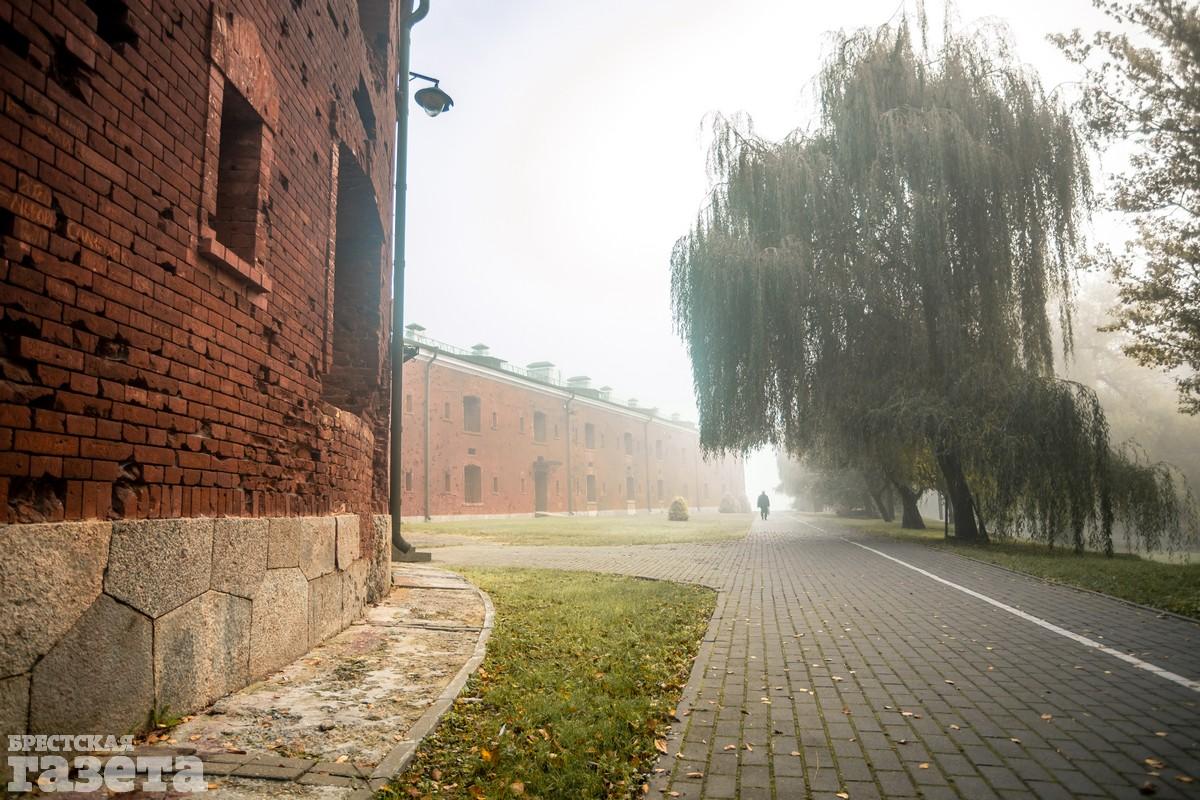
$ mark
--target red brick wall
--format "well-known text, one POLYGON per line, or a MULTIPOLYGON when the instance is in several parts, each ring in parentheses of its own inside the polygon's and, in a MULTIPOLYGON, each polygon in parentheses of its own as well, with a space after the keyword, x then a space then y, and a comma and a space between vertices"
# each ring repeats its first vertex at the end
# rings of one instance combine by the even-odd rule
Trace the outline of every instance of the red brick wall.
POLYGON ((565 391, 538 385, 443 355, 431 361, 431 351, 422 350, 421 356, 406 363, 404 372, 403 467, 405 471, 401 513, 406 517, 425 516, 425 443, 428 424, 430 481, 429 516, 515 514, 534 512, 538 458, 546 465, 547 511, 562 513, 570 508, 577 512, 625 512, 631 499, 637 512, 666 507, 675 496, 683 495, 693 507, 717 507, 724 491, 740 497, 746 494, 741 460, 705 461, 700 452, 696 430, 611 404, 572 395, 565 391), (464 431, 463 397, 480 398, 480 432, 464 431), (479 503, 466 502, 465 467, 478 466, 483 486, 479 503), (546 415, 545 442, 535 441, 534 416, 538 411, 546 415), (595 479, 595 503, 587 500, 587 475, 595 479), (586 425, 594 426, 593 448, 587 448, 586 425), (626 454, 624 434, 632 435, 633 454, 626 454), (634 496, 627 493, 626 475, 634 478, 634 496), (429 377, 428 410, 426 406, 426 373, 429 377))
MULTIPOLYGON (((221 0, 215 9, 207 0, 128 0, 128 16, 110 15, 102 25, 85 0, 11 0, 0 4, 0 231, 3 259, 0 270, 0 521, 217 515, 275 515, 383 511, 379 455, 386 454, 385 375, 368 375, 365 383, 376 396, 349 414, 322 400, 322 378, 330 368, 337 145, 349 149, 372 185, 383 229, 390 230, 394 59, 367 50, 356 1, 221 0), (226 83, 235 86, 265 121, 256 213, 237 227, 254 232, 253 260, 232 254, 214 233, 222 95, 226 83), (367 131, 353 96, 363 79, 377 130, 367 131)), ((396 2, 374 0, 368 25, 395 26, 396 2)), ((389 270, 383 268, 377 289, 385 343, 389 270)))

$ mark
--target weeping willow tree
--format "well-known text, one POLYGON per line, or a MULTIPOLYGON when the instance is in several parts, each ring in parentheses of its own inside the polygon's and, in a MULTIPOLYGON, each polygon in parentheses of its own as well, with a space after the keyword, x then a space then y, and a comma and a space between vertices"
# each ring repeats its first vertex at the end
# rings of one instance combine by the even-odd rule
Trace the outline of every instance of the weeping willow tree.
MULTIPOLYGON (((1088 391, 1077 391, 1054 378, 1050 305, 1058 306, 1065 350, 1070 351, 1072 292, 1082 249, 1079 225, 1093 203, 1084 145, 1069 113, 1045 93, 1036 75, 1020 66, 994 29, 972 39, 947 29, 937 54, 915 44, 908 23, 841 36, 818 76, 819 114, 815 126, 772 143, 756 136, 748 120, 717 118, 708 162, 714 190, 692 230, 677 243, 672 256, 672 292, 676 325, 691 353, 703 444, 714 451, 744 450, 770 443, 798 456, 842 446, 862 460, 909 453, 909 467, 924 457, 934 463, 954 510, 958 538, 986 541, 988 524, 1031 523, 1044 539, 1069 530, 1075 544, 1110 542, 1119 496, 1113 482, 1138 465, 1114 461, 1102 412, 1088 391)), ((1140 492, 1137 502, 1154 502, 1167 493, 1159 479, 1159 493, 1140 492)))

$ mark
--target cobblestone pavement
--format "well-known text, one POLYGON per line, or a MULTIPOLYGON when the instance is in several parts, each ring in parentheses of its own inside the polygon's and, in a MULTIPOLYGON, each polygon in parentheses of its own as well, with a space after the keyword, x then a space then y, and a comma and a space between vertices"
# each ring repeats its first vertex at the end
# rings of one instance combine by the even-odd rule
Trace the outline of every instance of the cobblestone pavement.
POLYGON ((719 590, 717 606, 680 706, 681 719, 651 785, 651 796, 698 798, 943 798, 1200 797, 1200 660, 1200 625, 1091 594, 1053 585, 926 547, 856 532, 834 522, 781 514, 767 523, 757 522, 745 542, 629 547, 515 547, 475 545, 437 549, 434 558, 444 564, 512 565, 600 571, 699 583, 719 590), (1054 631, 885 557, 882 553, 1056 626, 1054 631), (1176 678, 1171 680, 1064 635, 1064 630, 1163 669, 1176 678))

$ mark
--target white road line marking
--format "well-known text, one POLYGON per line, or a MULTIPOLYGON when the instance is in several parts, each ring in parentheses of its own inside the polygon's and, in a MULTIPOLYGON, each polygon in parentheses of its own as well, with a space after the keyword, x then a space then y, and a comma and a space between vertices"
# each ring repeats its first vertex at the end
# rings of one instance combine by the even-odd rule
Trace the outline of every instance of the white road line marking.
MULTIPOLYGON (((1090 648, 1094 649, 1191 690, 1200 693, 1200 682, 1195 681, 1071 631, 973 590, 861 543, 840 537, 844 541, 899 564, 931 579, 983 601, 991 605, 1090 648)), ((823 529, 802 521, 804 524, 826 533, 823 529)))

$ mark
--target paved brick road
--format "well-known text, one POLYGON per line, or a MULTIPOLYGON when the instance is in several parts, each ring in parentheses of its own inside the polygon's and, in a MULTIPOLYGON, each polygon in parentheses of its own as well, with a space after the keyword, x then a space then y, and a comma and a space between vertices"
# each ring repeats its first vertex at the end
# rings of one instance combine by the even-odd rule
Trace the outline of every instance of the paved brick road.
POLYGON ((1200 626, 1095 595, 1054 586, 913 544, 858 533, 823 520, 818 530, 797 516, 779 515, 768 523, 757 523, 746 541, 717 544, 597 548, 464 546, 437 550, 438 562, 592 570, 700 583, 720 590, 717 607, 681 704, 684 723, 674 732, 650 794, 695 798, 963 797, 978 800, 997 797, 1138 797, 1142 785, 1151 781, 1156 797, 1200 797, 1200 692, 1103 653, 851 543, 857 542, 1191 681, 1200 681, 1200 626), (1179 775, 1196 776, 1195 784, 1180 782, 1179 775), (1145 759, 1159 759, 1165 766, 1154 769, 1145 759))

